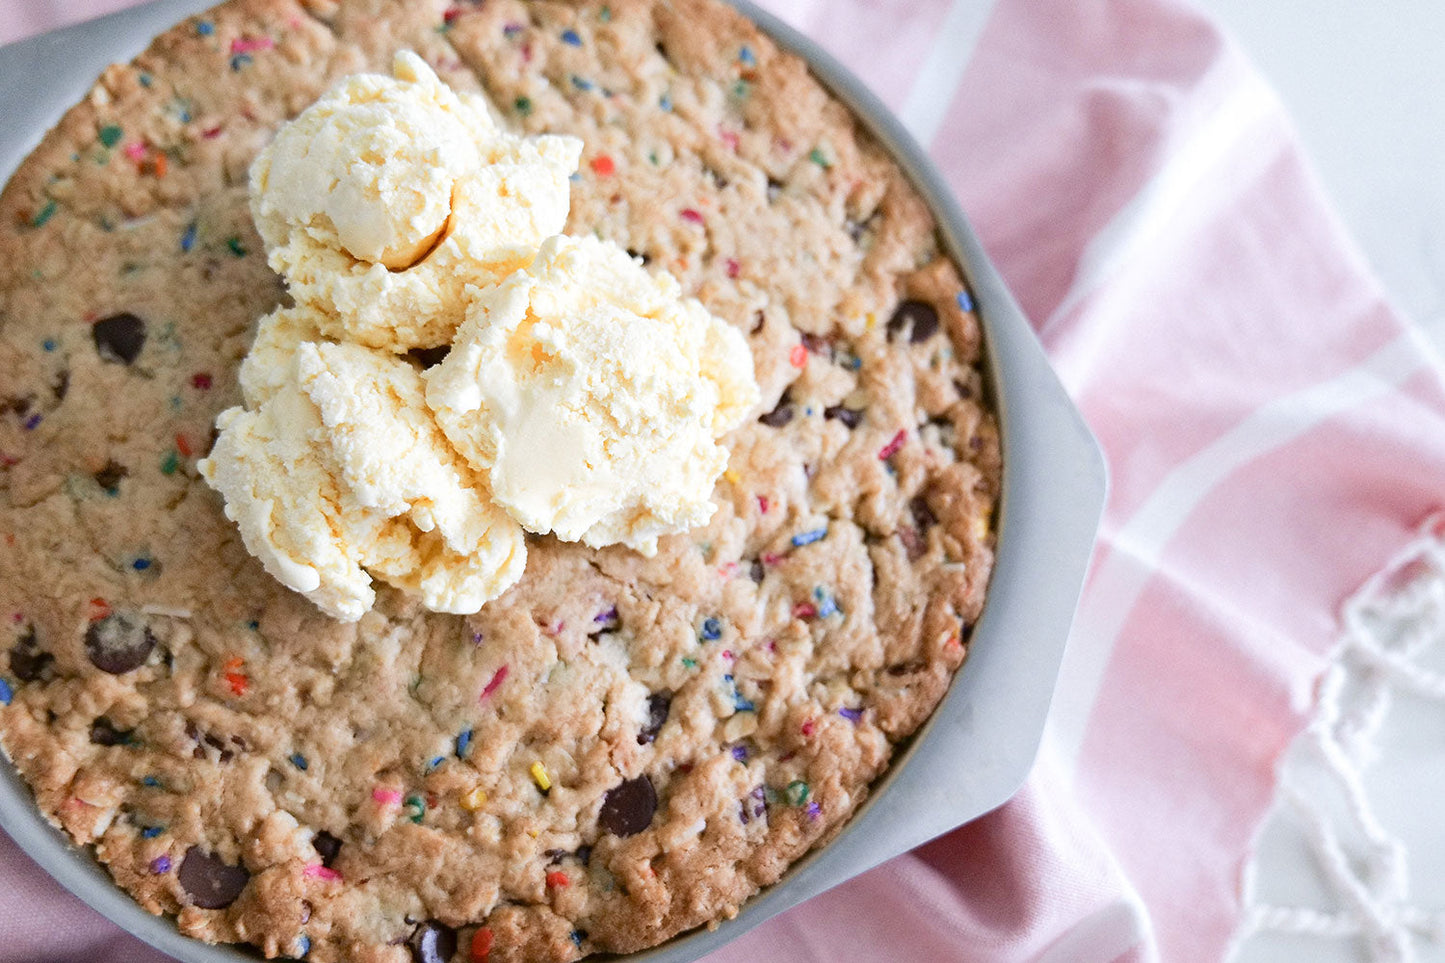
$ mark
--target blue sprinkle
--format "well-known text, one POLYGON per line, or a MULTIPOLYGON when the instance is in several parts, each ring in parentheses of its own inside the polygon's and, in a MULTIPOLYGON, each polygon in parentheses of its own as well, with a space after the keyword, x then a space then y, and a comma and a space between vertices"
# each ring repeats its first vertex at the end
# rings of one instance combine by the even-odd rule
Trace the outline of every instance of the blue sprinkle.
POLYGON ((309 767, 309 763, 305 756, 298 752, 293 754, 289 757, 289 761, 299 770, 306 771, 309 767))
POLYGON ((861 720, 864 711, 860 709, 845 707, 838 710, 838 714, 854 723, 856 726, 861 720))
POLYGON ((960 309, 966 312, 970 312, 974 310, 975 305, 969 293, 965 290, 958 292, 956 297, 956 301, 960 309))
POLYGON ((456 739, 456 755, 460 758, 466 758, 473 736, 473 729, 468 729, 461 732, 456 739))
POLYGON ((703 640, 708 641, 717 641, 721 636, 721 622, 715 617, 708 617, 703 623, 700 635, 703 640))
POLYGON ((28 417, 24 423, 25 430, 34 430, 42 422, 42 416, 39 414, 33 414, 28 417))
POLYGON ((792 537, 791 542, 794 547, 800 547, 808 545, 823 539, 826 535, 828 530, 826 526, 825 527, 806 532, 798 533, 792 537))
POLYGON ((581 948, 583 937, 582 932, 574 929, 568 936, 577 948, 581 948))
POLYGON ((436 770, 441 765, 445 757, 439 756, 431 759, 427 765, 427 770, 428 772, 436 770))
POLYGON ((209 21, 204 21, 197 22, 196 31, 199 36, 211 36, 214 32, 214 25, 209 21))
POLYGON ((832 595, 820 586, 813 589, 813 595, 817 605, 817 616, 821 618, 838 613, 839 609, 832 595))
POLYGON ((255 620, 248 621, 248 628, 253 631, 259 630, 259 621, 255 620))
POLYGON ((862 365, 862 361, 860 357, 854 356, 849 359, 847 366, 850 370, 858 371, 862 365))
POLYGON ((157 837, 164 831, 164 828, 159 826, 151 826, 143 829, 141 833, 143 838, 150 839, 157 837))
POLYGON ((162 785, 157 777, 151 776, 146 776, 141 781, 143 786, 154 788, 158 788, 162 785))
POLYGON ((298 958, 303 958, 307 956, 311 948, 311 941, 305 934, 298 936, 297 943, 297 954, 298 958))
POLYGON ((738 690, 734 678, 730 673, 723 677, 725 681, 732 689, 735 711, 755 711, 755 704, 751 701, 745 698, 738 690))
POLYGON ((659 105, 660 109, 666 112, 671 112, 673 109, 673 103, 669 95, 663 94, 659 101, 659 105))
POLYGON ((152 564, 152 560, 145 558, 138 558, 133 561, 132 566, 135 571, 146 571, 152 564))
POLYGON ((191 222, 182 237, 180 243, 182 252, 190 252, 194 246, 197 239, 197 226, 196 222, 191 222))
POLYGON ((734 759, 740 762, 746 761, 748 753, 746 747, 739 745, 732 748, 731 753, 734 759))
POLYGON ((747 66, 752 66, 756 65, 756 59, 749 46, 745 45, 740 48, 738 56, 739 62, 747 66))
POLYGON ((573 172, 569 177, 569 181, 576 182, 580 182, 582 178, 580 172, 573 172))
POLYGON ((248 53, 241 53, 231 58, 230 64, 233 72, 239 72, 242 67, 252 62, 253 58, 248 53))
POLYGON ((146 73, 142 73, 138 75, 138 80, 143 88, 150 88, 152 84, 152 79, 150 75, 146 73))
POLYGON ((582 39, 573 29, 567 29, 560 35, 563 42, 576 47, 582 46, 582 39))
POLYGON ((519 24, 509 24, 503 27, 503 36, 509 40, 522 33, 524 28, 519 24))
POLYGON ((53 352, 57 346, 57 342, 52 339, 47 339, 42 342, 42 348, 47 352, 53 352))
POLYGON ((590 81, 576 75, 571 75, 571 82, 576 89, 583 91, 589 91, 594 88, 594 84, 590 81))
POLYGON ((9 683, 4 679, 0 677, 0 705, 4 705, 8 706, 12 702, 14 693, 9 683))

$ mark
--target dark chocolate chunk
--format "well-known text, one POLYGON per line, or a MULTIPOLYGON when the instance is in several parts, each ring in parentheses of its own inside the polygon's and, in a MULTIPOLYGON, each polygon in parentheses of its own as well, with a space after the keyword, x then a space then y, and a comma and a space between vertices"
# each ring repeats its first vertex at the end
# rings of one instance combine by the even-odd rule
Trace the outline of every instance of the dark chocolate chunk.
POLYGON ((156 639, 148 627, 123 615, 113 614, 91 624, 86 631, 84 641, 87 656, 96 667, 110 674, 119 675, 132 671, 145 663, 156 644, 156 639))
POLYGON ((430 348, 415 348, 408 352, 409 357, 421 364, 423 368, 429 369, 442 363, 450 352, 450 345, 442 345, 430 348))
POLYGON ((317 853, 321 856, 322 864, 329 869, 338 856, 343 844, 342 840, 330 833, 324 830, 316 833, 312 840, 312 844, 317 853))
POLYGON ((414 959, 419 963, 448 963, 457 951, 457 935, 455 930, 435 920, 429 920, 419 925, 407 942, 414 959))
POLYGON ((250 872, 243 866, 226 864, 219 855, 205 852, 198 846, 193 845, 186 851, 177 875, 178 881, 189 897, 192 905, 205 909, 223 909, 232 904, 242 893, 250 879, 250 872))
POLYGON ((653 742, 660 729, 669 716, 672 695, 671 691, 663 691, 649 695, 647 704, 648 718, 646 723, 637 736, 637 741, 639 745, 649 744, 653 742))
POLYGON ((121 480, 128 477, 128 469, 112 459, 107 461, 104 467, 93 475, 94 480, 103 489, 109 492, 116 491, 121 480))
POLYGON ((90 731, 89 738, 91 743, 103 746, 129 745, 132 740, 133 730, 119 730, 107 716, 100 716, 93 721, 90 731))
POLYGON ((842 405, 836 405, 825 409, 824 414, 826 419, 837 420, 851 430, 856 428, 863 421, 863 411, 846 407, 842 405))
POLYGON ((901 302, 886 325, 890 337, 899 336, 907 330, 910 334, 910 339, 914 344, 926 340, 937 332, 939 325, 939 315, 937 309, 927 302, 912 299, 901 302))
POLYGON ((54 656, 40 648, 34 629, 30 628, 13 646, 9 654, 9 665, 11 673, 21 682, 36 682, 47 676, 54 662, 54 656))
POLYGON ((57 403, 62 402, 67 395, 70 385, 70 373, 68 369, 62 369, 56 375, 52 383, 52 393, 57 403))
POLYGON ((789 392, 785 391, 776 406, 773 410, 759 417, 759 422, 770 427, 780 428, 788 424, 794 418, 794 409, 789 392))
POLYGON ((922 533, 927 531, 939 523, 937 518, 930 508, 925 497, 920 494, 912 499, 909 504, 910 513, 914 522, 915 527, 922 533))
POLYGON ((599 825, 606 831, 620 837, 632 836, 646 829, 651 823, 657 807, 657 796, 651 780, 645 775, 625 781, 608 791, 604 797, 599 816, 599 825))
POLYGON ((92 335, 98 354, 103 360, 127 364, 133 363, 140 354, 146 340, 146 323, 139 317, 127 311, 96 321, 92 328, 92 335))

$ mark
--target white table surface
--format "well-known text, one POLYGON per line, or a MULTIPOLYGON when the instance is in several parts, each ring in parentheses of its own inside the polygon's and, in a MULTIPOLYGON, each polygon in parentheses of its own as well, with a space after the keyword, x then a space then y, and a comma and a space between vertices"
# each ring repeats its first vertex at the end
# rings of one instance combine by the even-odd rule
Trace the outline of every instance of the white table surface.
MULTIPOLYGON (((1400 309, 1421 324, 1438 350, 1445 353, 1445 48, 1445 5, 1435 0, 1399 0, 1385 4, 1354 0, 1194 0, 1222 22, 1280 93, 1340 215, 1400 309)), ((1409 846, 1410 891, 1414 904, 1430 910, 1445 910, 1445 821, 1440 815, 1445 797, 1445 707, 1399 696, 1382 734, 1380 757, 1365 777, 1370 799, 1383 825, 1409 846)), ((1278 818, 1263 832, 1257 891, 1271 903, 1333 908, 1299 832, 1278 818)), ((1263 936, 1248 941, 1236 958, 1237 963, 1343 963, 1368 959, 1357 943, 1308 937, 1263 936)), ((1419 963, 1445 962, 1445 944, 1415 944, 1419 963)))

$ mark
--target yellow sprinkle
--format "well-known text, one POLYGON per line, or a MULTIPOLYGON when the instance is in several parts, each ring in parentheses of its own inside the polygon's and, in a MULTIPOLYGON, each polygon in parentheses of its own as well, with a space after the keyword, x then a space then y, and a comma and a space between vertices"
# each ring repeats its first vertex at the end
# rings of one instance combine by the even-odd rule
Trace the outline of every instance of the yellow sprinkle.
POLYGON ((865 317, 865 326, 866 330, 871 330, 876 326, 877 320, 876 315, 872 312, 868 312, 865 317))
POLYGON ((480 785, 462 795, 460 802, 461 806, 466 810, 474 812, 482 809, 488 799, 484 790, 480 785))
POLYGON ((724 478, 731 484, 736 485, 740 483, 741 477, 735 470, 729 468, 724 473, 724 478))
POLYGON ((552 783, 542 762, 538 761, 532 764, 530 768, 531 775, 538 786, 544 792, 550 790, 552 783))

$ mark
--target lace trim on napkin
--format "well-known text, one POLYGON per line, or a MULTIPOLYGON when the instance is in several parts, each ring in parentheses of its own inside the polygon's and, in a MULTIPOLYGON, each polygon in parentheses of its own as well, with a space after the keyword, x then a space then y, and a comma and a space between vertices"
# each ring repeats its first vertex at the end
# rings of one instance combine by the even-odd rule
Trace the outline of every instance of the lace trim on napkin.
POLYGON ((1445 644, 1445 513, 1428 519, 1411 542, 1344 604, 1338 651, 1320 685, 1314 719, 1292 749, 1282 767, 1275 817, 1289 820, 1304 836, 1334 903, 1334 908, 1264 905, 1254 898, 1253 864, 1246 879, 1246 916, 1235 946, 1257 933, 1272 932, 1353 940, 1370 963, 1406 963, 1413 960, 1419 941, 1445 942, 1445 911, 1415 906, 1409 892, 1407 847, 1378 820, 1365 789, 1365 774, 1377 756, 1376 739, 1398 691, 1445 705, 1445 675, 1422 664, 1422 657, 1445 644))

